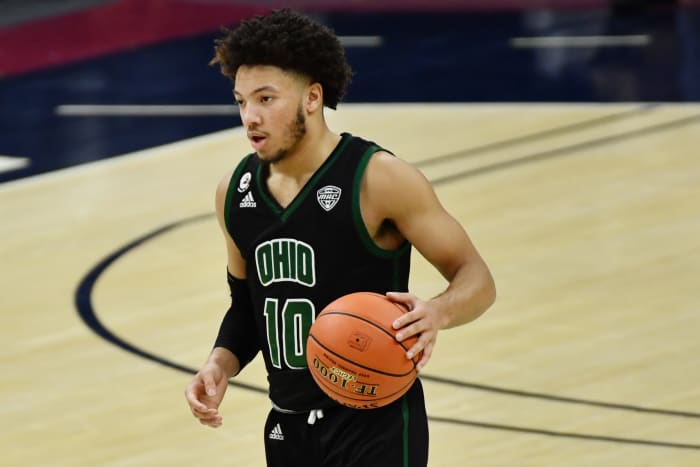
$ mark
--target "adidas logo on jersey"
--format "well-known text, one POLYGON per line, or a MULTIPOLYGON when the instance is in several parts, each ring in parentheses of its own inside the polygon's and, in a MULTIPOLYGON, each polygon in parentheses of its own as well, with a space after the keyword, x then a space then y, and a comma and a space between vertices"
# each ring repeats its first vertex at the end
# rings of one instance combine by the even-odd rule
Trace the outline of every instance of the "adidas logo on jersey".
POLYGON ((278 440, 284 440, 284 436, 279 423, 271 430, 268 437, 271 439, 278 440))
POLYGON ((252 192, 248 192, 244 198, 241 201, 239 205, 240 208, 254 208, 257 206, 252 194, 252 192))

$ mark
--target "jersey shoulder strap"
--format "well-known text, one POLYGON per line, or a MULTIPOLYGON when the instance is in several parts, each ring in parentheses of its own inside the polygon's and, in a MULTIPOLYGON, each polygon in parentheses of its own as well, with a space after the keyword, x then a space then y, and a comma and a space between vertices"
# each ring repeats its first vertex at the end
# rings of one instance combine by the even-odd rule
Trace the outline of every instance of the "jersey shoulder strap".
POLYGON ((226 229, 229 235, 233 238, 231 223, 232 201, 236 192, 245 192, 249 187, 252 181, 252 166, 257 165, 258 158, 256 157, 255 153, 250 153, 241 160, 234 171, 229 181, 225 200, 224 213, 224 217, 226 229), (241 174, 248 168, 248 176, 241 178, 241 174))

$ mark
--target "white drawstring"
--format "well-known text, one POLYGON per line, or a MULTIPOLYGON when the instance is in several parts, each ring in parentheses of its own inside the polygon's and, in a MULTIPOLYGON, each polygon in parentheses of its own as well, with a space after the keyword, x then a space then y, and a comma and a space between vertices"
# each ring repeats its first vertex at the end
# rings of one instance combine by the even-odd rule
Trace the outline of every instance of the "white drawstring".
POLYGON ((322 419, 323 417, 323 411, 320 409, 314 409, 316 410, 311 410, 308 417, 307 422, 310 425, 314 425, 316 420, 322 419))
MULTIPOLYGON (((309 412, 309 415, 307 421, 308 425, 314 425, 316 421, 322 419, 324 415, 322 409, 314 409, 309 412)), ((282 413, 293 414, 298 414, 302 412, 299 412, 283 409, 278 406, 273 402, 272 403, 273 409, 282 413)))

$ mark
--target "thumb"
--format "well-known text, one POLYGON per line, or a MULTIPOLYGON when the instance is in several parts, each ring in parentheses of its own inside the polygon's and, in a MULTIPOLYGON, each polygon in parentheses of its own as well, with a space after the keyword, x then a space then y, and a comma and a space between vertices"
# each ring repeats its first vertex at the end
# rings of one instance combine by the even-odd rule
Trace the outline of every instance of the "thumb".
POLYGON ((415 303, 415 296, 409 293, 399 292, 387 292, 386 295, 388 299, 399 305, 404 309, 404 313, 393 321, 392 325, 394 329, 400 329, 413 320, 407 313, 414 309, 415 303))
POLYGON ((208 374, 207 375, 203 375, 202 379, 203 379, 205 390, 207 396, 212 397, 216 395, 217 391, 216 387, 216 383, 212 375, 208 374))
POLYGON ((413 294, 406 292, 393 292, 391 291, 386 293, 387 298, 394 302, 399 303, 403 305, 410 311, 414 306, 415 298, 413 294))

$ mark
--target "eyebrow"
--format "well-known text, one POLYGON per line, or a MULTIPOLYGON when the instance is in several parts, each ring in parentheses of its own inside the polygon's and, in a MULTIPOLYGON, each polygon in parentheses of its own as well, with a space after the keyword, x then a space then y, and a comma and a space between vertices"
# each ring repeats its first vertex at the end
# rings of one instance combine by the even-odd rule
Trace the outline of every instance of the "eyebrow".
MULTIPOLYGON (((250 93, 250 95, 252 95, 265 91, 271 91, 276 92, 277 90, 274 86, 270 85, 264 85, 257 88, 250 93)), ((234 94, 241 96, 243 95, 238 91, 234 89, 234 94)))

